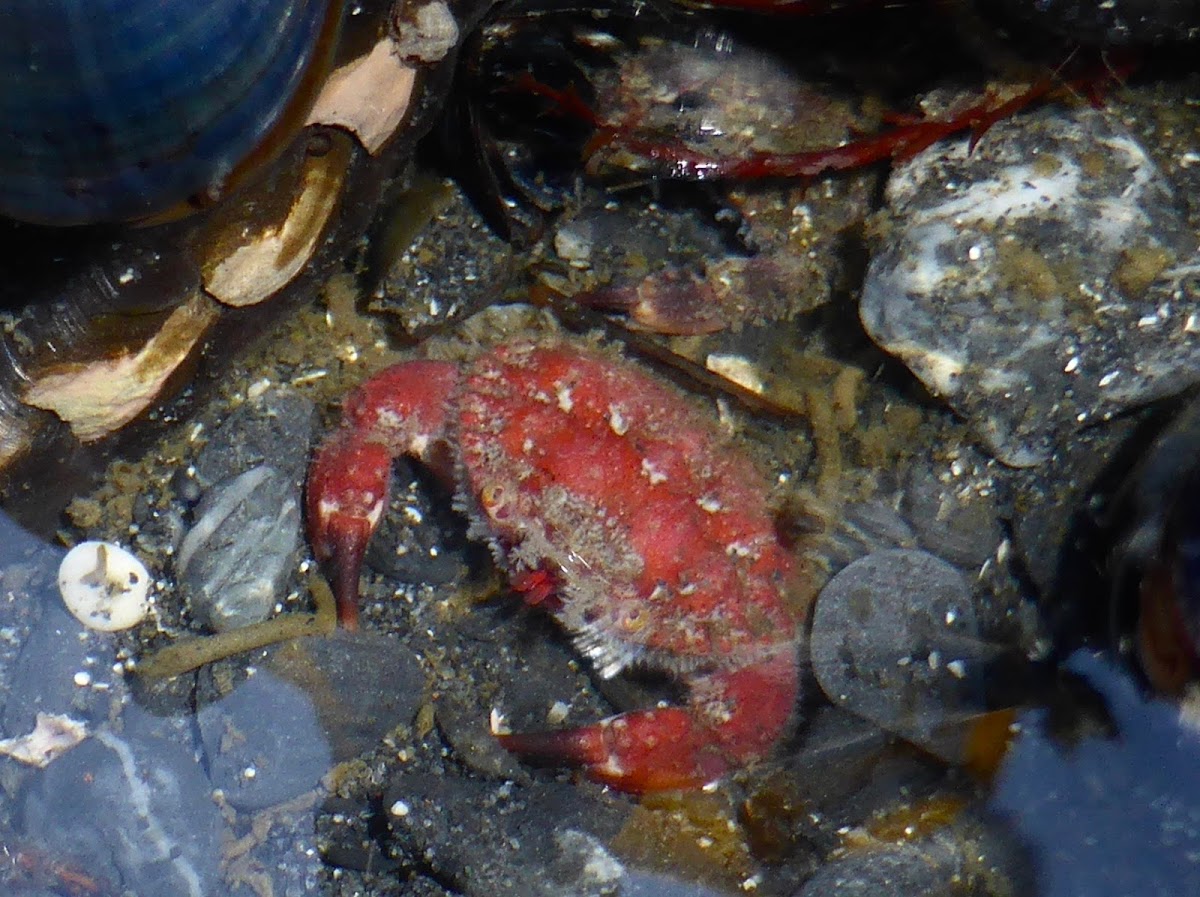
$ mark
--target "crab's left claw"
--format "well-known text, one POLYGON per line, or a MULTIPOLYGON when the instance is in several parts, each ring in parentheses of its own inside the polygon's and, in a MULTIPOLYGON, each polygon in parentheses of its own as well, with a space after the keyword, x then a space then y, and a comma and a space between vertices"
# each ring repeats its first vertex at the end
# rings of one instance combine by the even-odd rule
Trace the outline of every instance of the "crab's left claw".
POLYGON ((689 705, 635 711, 611 717, 591 726, 555 731, 496 735, 503 747, 528 759, 579 766, 591 778, 626 792, 643 793, 703 787, 716 781, 732 770, 766 756, 787 726, 798 695, 798 660, 790 647, 781 654, 747 668, 711 673, 693 681, 689 705))
POLYGON ((505 734, 495 736, 505 748, 527 759, 581 767, 589 777, 626 792, 643 793, 702 787, 719 779, 730 770, 729 762, 713 747, 709 734, 698 728, 688 710, 676 706, 617 715, 590 726, 557 731, 505 734))
POLYGON ((329 568, 341 626, 352 631, 357 628, 359 578, 366 546, 379 523, 389 493, 391 472, 391 453, 385 446, 360 436, 350 429, 343 429, 328 440, 319 450, 309 471, 306 496, 309 538, 318 560, 329 568))

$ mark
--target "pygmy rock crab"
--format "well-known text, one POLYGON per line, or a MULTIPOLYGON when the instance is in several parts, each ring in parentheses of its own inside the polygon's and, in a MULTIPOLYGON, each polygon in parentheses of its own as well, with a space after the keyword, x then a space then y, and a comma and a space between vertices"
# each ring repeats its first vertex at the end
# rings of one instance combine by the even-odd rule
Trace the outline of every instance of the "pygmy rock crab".
POLYGON ((332 574, 343 626, 357 626, 358 581, 364 549, 386 506, 392 458, 402 454, 417 457, 454 485, 476 536, 487 540, 525 602, 551 611, 606 678, 638 663, 681 675, 690 689, 688 705, 627 712, 590 726, 565 731, 499 735, 505 747, 523 755, 581 765, 590 777, 632 792, 703 786, 767 754, 786 728, 798 695, 797 626, 807 603, 805 569, 777 537, 765 481, 746 456, 730 447, 714 425, 677 394, 631 364, 602 351, 563 342, 518 344, 492 350, 465 367, 438 361, 415 361, 392 366, 362 384, 345 402, 342 425, 320 449, 309 471, 307 505, 311 545, 332 574))

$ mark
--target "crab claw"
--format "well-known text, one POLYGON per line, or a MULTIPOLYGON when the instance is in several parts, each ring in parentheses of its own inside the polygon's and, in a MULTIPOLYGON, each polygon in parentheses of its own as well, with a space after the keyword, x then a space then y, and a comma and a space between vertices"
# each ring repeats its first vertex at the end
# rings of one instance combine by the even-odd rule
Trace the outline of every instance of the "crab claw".
POLYGON ((646 278, 635 286, 609 286, 574 296, 576 303, 597 309, 627 314, 638 326, 656 333, 682 335, 706 334, 726 329, 730 324, 729 316, 721 306, 721 298, 708 280, 689 270, 671 267, 646 278))
POLYGON ((309 471, 306 496, 309 536, 316 558, 329 568, 341 626, 349 630, 357 629, 359 579, 366 547, 380 520, 390 487, 392 453, 383 445, 366 439, 352 430, 344 429, 329 439, 319 450, 309 471))
POLYGON ((713 746, 707 732, 697 726, 685 708, 667 707, 612 716, 594 725, 558 731, 502 734, 496 736, 503 747, 527 759, 582 767, 589 777, 626 792, 643 793, 700 787, 717 780, 729 771, 729 764, 713 746))
POLYGON ((798 664, 794 651, 790 650, 756 665, 736 670, 716 672, 694 679, 688 707, 663 707, 620 714, 590 726, 557 731, 495 735, 503 747, 528 759, 581 767, 589 777, 626 792, 645 793, 702 787, 716 781, 732 770, 765 756, 789 723, 798 692, 798 664))
POLYGON ((415 361, 392 365, 367 380, 346 398, 341 427, 319 448, 309 469, 306 490, 306 507, 309 538, 318 561, 329 569, 341 625, 349 630, 357 629, 359 580, 366 546, 380 522, 389 494, 392 460, 399 455, 411 455, 429 466, 435 473, 449 479, 452 465, 445 442, 446 400, 458 382, 459 368, 450 362, 415 361))

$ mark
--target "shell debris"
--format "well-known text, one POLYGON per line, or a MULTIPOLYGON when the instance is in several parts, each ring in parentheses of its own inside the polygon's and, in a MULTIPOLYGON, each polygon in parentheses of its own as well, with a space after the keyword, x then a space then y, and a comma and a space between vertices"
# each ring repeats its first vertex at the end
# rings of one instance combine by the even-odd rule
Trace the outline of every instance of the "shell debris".
POLYGON ((59 756, 82 742, 88 735, 86 724, 64 715, 38 712, 36 716, 36 725, 33 731, 20 737, 0 739, 0 755, 8 756, 22 763, 43 768, 59 756))
POLYGON ((62 560, 58 576, 59 589, 68 610, 89 629, 111 632, 130 628, 145 619, 150 609, 149 592, 151 580, 148 571, 139 559, 126 549, 114 543, 87 540, 71 549, 62 560))

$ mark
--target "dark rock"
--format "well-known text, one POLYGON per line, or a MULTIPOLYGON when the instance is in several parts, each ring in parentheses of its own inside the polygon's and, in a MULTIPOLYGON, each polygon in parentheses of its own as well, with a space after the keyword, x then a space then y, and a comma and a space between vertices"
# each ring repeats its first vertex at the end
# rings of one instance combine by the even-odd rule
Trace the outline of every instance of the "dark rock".
POLYGON ((300 689, 265 670, 258 670, 223 699, 202 708, 198 715, 199 728, 206 752, 209 775, 214 785, 222 790, 231 804, 241 809, 255 810, 279 804, 315 787, 332 766, 330 749, 310 698, 300 689))
POLYGON ((156 738, 128 739, 105 729, 59 758, 37 775, 23 797, 21 813, 25 836, 52 849, 66 849, 92 876, 113 886, 113 893, 132 892, 142 897, 204 897, 218 893, 221 821, 207 778, 190 751, 171 741, 156 738))
POLYGON ((194 463, 196 480, 203 489, 208 489, 225 480, 263 464, 269 464, 298 489, 303 481, 316 422, 316 410, 312 401, 294 389, 277 385, 257 397, 250 399, 233 411, 211 436, 194 463))
POLYGON ((436 879, 448 882, 469 897, 528 897, 546 895, 587 897, 618 894, 623 867, 602 845, 618 830, 622 813, 619 806, 588 799, 586 790, 566 785, 544 785, 532 790, 452 778, 413 774, 395 778, 384 797, 395 848, 412 866, 436 870, 436 879))
POLYGON ((330 637, 298 640, 273 650, 266 666, 277 676, 303 689, 312 705, 335 762, 342 762, 376 748, 387 733, 401 725, 411 725, 426 695, 426 675, 416 655, 398 639, 364 631, 352 633, 340 630, 330 637))
POLYGON ((950 897, 961 892, 955 882, 960 872, 961 860, 945 849, 931 850, 925 845, 890 845, 881 849, 852 853, 825 866, 802 887, 795 897, 908 897, 919 894, 923 897, 950 897))

